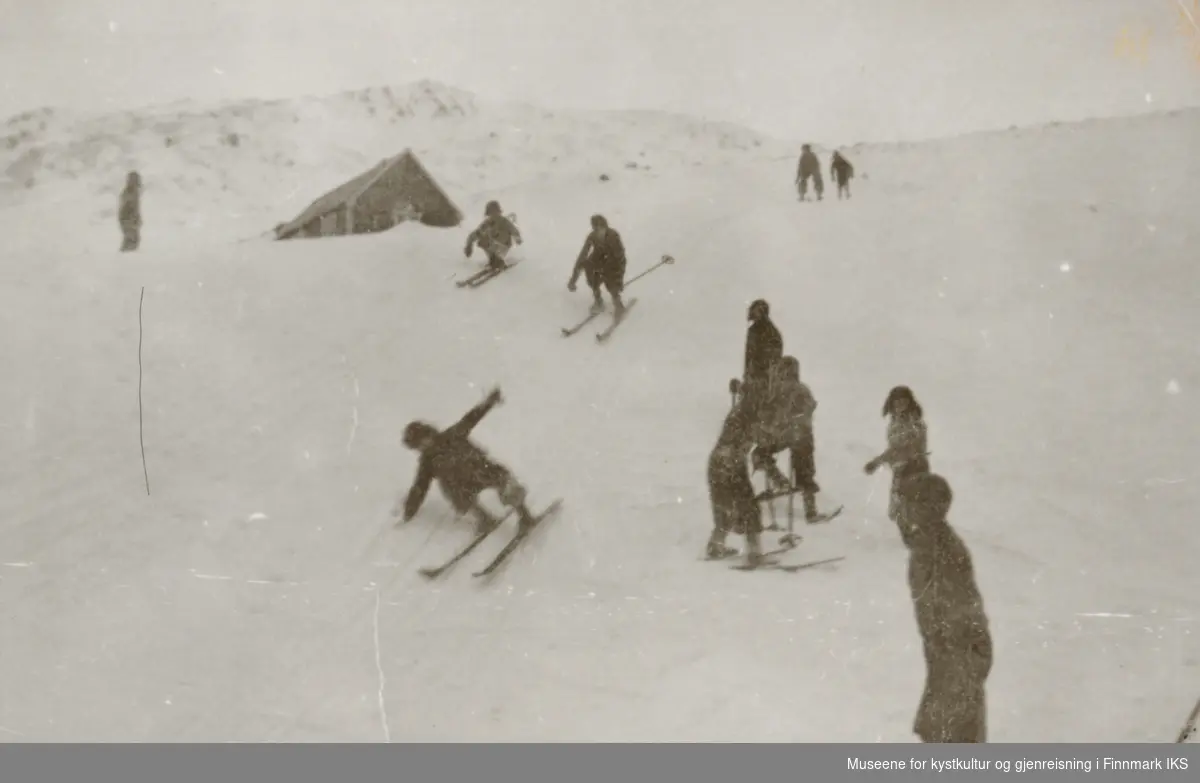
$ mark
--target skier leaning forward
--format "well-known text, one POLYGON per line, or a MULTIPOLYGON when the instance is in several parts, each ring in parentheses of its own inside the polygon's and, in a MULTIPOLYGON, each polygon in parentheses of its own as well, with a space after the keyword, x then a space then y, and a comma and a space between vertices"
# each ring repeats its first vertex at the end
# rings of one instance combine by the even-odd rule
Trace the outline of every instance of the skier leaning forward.
POLYGON ((743 399, 735 403, 725 420, 719 438, 709 457, 707 471, 708 488, 713 515, 714 527, 706 549, 706 557, 717 559, 732 555, 735 551, 724 542, 729 534, 745 534, 747 542, 747 560, 749 565, 757 565, 762 561, 761 542, 762 525, 760 509, 756 500, 747 458, 753 442, 754 421, 751 408, 743 399))
POLYGON ((591 309, 593 313, 602 312, 605 307, 600 288, 606 288, 612 297, 615 317, 620 318, 626 308, 620 296, 624 287, 626 264, 625 249, 619 233, 610 227, 605 217, 598 214, 591 217, 591 230, 577 259, 567 286, 569 291, 574 292, 581 272, 594 295, 594 302, 591 309))
POLYGON ((477 521, 477 533, 482 534, 497 527, 500 522, 479 504, 479 496, 488 489, 495 490, 505 506, 516 510, 522 530, 533 525, 534 520, 525 503, 526 491, 508 469, 494 461, 468 437, 473 429, 502 398, 500 390, 495 388, 484 401, 470 410, 454 425, 442 432, 427 422, 415 421, 406 426, 403 437, 404 445, 420 452, 417 473, 402 507, 399 502, 393 510, 393 517, 402 514, 402 522, 408 523, 419 510, 434 479, 438 481, 443 494, 460 516, 473 511, 477 521))
POLYGON ((813 415, 818 405, 809 387, 801 381, 799 361, 794 357, 785 355, 775 365, 768 399, 762 408, 752 459, 753 469, 766 471, 769 489, 776 491, 787 488, 801 491, 806 519, 810 523, 817 520, 816 494, 821 490, 815 479, 815 441, 813 429, 813 415), (790 452, 790 477, 782 476, 775 462, 775 455, 784 449, 790 452))
POLYGON ((518 245, 523 242, 519 231, 512 221, 503 215, 499 202, 493 200, 488 202, 485 208, 485 218, 477 228, 468 236, 464 251, 465 257, 470 258, 474 246, 478 245, 487 255, 488 267, 498 271, 507 268, 506 258, 514 243, 518 245))

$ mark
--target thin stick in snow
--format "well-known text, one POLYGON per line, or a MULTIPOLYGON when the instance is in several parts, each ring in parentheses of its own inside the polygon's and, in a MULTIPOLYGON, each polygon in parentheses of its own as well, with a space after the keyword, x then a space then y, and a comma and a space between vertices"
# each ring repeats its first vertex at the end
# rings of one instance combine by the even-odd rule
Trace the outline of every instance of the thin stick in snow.
POLYGON ((1176 740, 1176 743, 1183 743, 1188 741, 1193 733, 1195 733, 1197 721, 1200 717, 1200 699, 1198 699, 1182 729, 1176 740))
POLYGON ((143 317, 144 285, 139 299, 139 313, 138 317, 139 325, 138 366, 139 371, 138 386, 139 437, 147 495, 150 496, 150 486, 145 454, 144 441, 143 407, 142 394, 142 373, 143 317))

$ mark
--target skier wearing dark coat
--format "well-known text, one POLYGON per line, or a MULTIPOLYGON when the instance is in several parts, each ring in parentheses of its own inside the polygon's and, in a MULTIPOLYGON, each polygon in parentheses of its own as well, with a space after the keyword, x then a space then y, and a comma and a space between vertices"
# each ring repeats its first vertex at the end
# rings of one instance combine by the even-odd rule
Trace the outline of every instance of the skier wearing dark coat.
POLYGON ((850 187, 849 182, 854 176, 854 169, 852 164, 838 151, 834 151, 831 161, 830 170, 831 175, 837 186, 839 200, 843 199, 843 191, 846 199, 850 197, 850 187))
POLYGON ((593 313, 603 311, 605 305, 601 295, 601 287, 606 288, 612 297, 615 315, 619 318, 626 308, 620 297, 623 291, 626 267, 626 256, 623 242, 618 232, 610 227, 605 217, 597 214, 591 217, 592 228, 577 259, 568 284, 568 290, 574 292, 579 276, 583 274, 588 285, 592 290, 594 298, 592 309, 593 313))
POLYGON ((768 399, 764 406, 764 416, 760 423, 752 460, 755 470, 767 471, 769 486, 780 489, 791 487, 801 490, 806 518, 810 522, 818 518, 815 495, 821 490, 815 479, 815 441, 813 427, 813 416, 818 404, 808 386, 801 381, 799 361, 791 356, 784 356, 776 365, 768 399), (787 478, 780 473, 775 462, 775 454, 784 450, 789 450, 791 475, 787 478))
POLYGON ((729 533, 746 535, 748 561, 752 566, 761 560, 761 513, 755 498, 747 457, 752 444, 754 425, 752 414, 743 400, 736 403, 725 419, 720 435, 708 459, 707 478, 714 525, 706 550, 707 556, 714 559, 724 557, 734 552, 724 543, 729 533))
POLYGON ((142 183, 140 175, 137 171, 130 171, 127 176, 127 182, 119 197, 118 210, 118 219, 123 238, 121 252, 132 252, 138 250, 140 243, 140 231, 142 224, 141 203, 142 183))
MULTIPOLYGON (((502 398, 500 390, 495 388, 484 401, 470 410, 454 425, 443 431, 425 422, 412 422, 405 429, 403 441, 407 447, 420 452, 418 470, 402 507, 403 521, 409 522, 419 510, 433 481, 437 480, 445 497, 460 515, 474 510, 480 532, 495 526, 499 522, 478 504, 478 496, 488 489, 496 490, 503 504, 517 510, 521 526, 532 525, 533 519, 525 504, 526 491, 516 480, 508 469, 492 460, 485 452, 468 439, 471 431, 502 398)), ((394 513, 401 510, 398 503, 394 513)))
POLYGON ((987 739, 985 684, 993 664, 993 646, 987 617, 968 548, 945 519, 954 495, 945 479, 933 473, 920 473, 902 480, 899 493, 902 536, 910 552, 908 580, 927 669, 924 691, 913 724, 913 732, 925 743, 984 743, 987 739))
POLYGON ((756 418, 761 418, 760 408, 768 393, 773 367, 783 356, 783 337, 770 318, 769 303, 759 298, 750 305, 747 316, 750 325, 747 330, 744 360, 744 373, 742 381, 742 392, 756 418))
POLYGON ((802 153, 799 160, 796 181, 799 191, 800 201, 806 200, 808 179, 813 179, 817 200, 823 200, 823 183, 820 164, 819 160, 809 144, 803 144, 802 153))
POLYGON ((498 270, 506 268, 506 258, 513 245, 522 243, 522 238, 519 231, 513 222, 503 215, 500 204, 496 201, 489 201, 485 208, 485 219, 468 237, 464 253, 469 259, 476 244, 486 253, 489 267, 498 270))

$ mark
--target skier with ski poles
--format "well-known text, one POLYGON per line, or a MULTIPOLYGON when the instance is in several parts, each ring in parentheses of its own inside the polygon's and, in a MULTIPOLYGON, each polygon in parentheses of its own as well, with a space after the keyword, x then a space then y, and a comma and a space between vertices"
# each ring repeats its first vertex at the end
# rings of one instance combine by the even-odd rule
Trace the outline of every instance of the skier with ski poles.
POLYGON ((625 309, 621 296, 623 290, 626 265, 626 253, 620 234, 609 226, 607 219, 602 215, 596 214, 591 217, 591 230, 575 263, 567 287, 573 293, 576 289, 578 279, 582 273, 593 294, 594 300, 591 310, 593 314, 602 312, 605 306, 601 293, 602 288, 607 289, 613 301, 615 318, 619 321, 625 309))

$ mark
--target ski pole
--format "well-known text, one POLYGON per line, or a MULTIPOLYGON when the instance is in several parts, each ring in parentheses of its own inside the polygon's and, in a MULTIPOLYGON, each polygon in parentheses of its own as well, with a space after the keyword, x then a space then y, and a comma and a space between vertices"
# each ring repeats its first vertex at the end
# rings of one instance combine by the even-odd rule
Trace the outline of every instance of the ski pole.
POLYGON ((673 264, 675 260, 672 256, 664 254, 661 260, 656 264, 625 283, 625 287, 627 287, 633 283, 649 274, 661 266, 673 264))
POLYGON ((1176 743, 1183 743, 1187 742, 1196 730, 1197 719, 1200 719, 1200 699, 1196 704, 1176 739, 1176 743))

